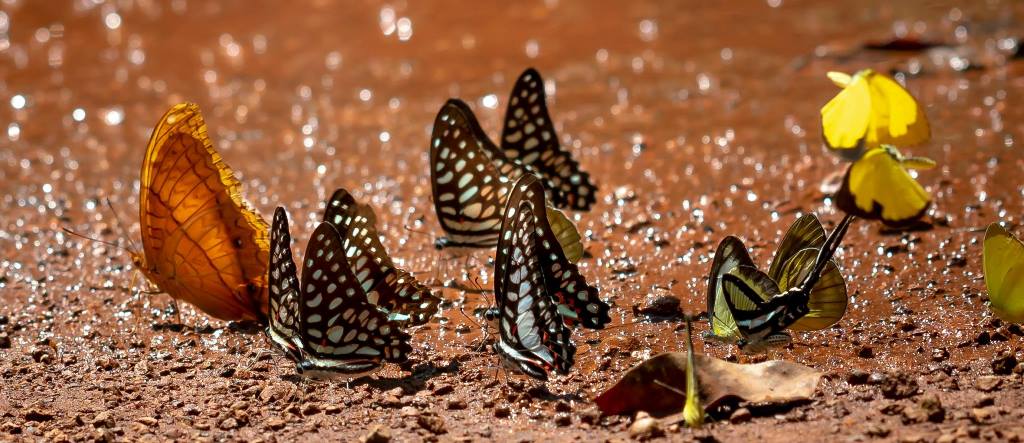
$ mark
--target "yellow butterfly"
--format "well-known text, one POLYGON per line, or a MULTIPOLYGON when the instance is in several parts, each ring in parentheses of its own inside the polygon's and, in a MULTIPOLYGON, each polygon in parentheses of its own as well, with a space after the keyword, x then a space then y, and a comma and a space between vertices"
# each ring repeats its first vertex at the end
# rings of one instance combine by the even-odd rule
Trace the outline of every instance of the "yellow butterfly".
POLYGON ((922 216, 931 202, 931 195, 909 174, 908 169, 929 169, 935 166, 935 161, 922 157, 904 157, 894 146, 884 145, 880 147, 869 149, 861 158, 849 166, 841 187, 836 196, 836 205, 845 212, 865 218, 878 219, 891 226, 902 226, 922 216))
POLYGON ((825 143, 830 149, 851 160, 858 159, 865 150, 884 144, 907 146, 926 142, 930 137, 930 127, 921 107, 910 93, 895 81, 870 69, 858 71, 854 76, 838 72, 828 72, 828 76, 835 84, 843 89, 821 109, 823 136, 825 143))
POLYGON ((987 228, 984 242, 983 265, 985 282, 988 290, 991 308, 997 317, 1005 321, 1019 323, 1024 321, 1024 244, 1014 236, 997 223, 992 223, 987 228))

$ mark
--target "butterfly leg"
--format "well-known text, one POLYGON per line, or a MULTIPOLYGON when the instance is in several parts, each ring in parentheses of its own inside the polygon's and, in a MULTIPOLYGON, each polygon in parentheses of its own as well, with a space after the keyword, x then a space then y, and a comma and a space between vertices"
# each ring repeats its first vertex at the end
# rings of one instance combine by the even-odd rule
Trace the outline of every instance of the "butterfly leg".
POLYGON ((177 324, 182 325, 183 325, 183 323, 180 310, 176 300, 173 297, 171 301, 171 306, 172 310, 176 316, 177 324))
MULTIPOLYGON (((249 370, 265 355, 273 353, 264 348, 261 348, 257 350, 255 357, 254 355, 247 365, 243 366, 244 369, 249 370)), ((266 336, 266 334, 262 334, 260 335, 266 336)))
POLYGON ((464 282, 469 280, 468 268, 469 270, 469 261, 472 255, 466 255, 463 260, 461 269, 459 275, 464 282))
POLYGON ((775 347, 782 346, 786 346, 792 342, 792 338, 790 334, 785 332, 780 332, 769 335, 765 340, 769 346, 775 347))
POLYGON ((132 273, 132 278, 128 286, 130 297, 135 298, 133 305, 134 305, 133 312, 136 316, 135 321, 135 328, 139 329, 142 318, 144 307, 142 300, 142 291, 135 292, 135 283, 139 274, 137 270, 132 273))
POLYGON ((791 342, 792 338, 788 333, 780 331, 768 335, 764 337, 753 340, 741 339, 736 344, 740 347, 741 351, 747 354, 755 354, 765 352, 768 348, 782 346, 791 342))

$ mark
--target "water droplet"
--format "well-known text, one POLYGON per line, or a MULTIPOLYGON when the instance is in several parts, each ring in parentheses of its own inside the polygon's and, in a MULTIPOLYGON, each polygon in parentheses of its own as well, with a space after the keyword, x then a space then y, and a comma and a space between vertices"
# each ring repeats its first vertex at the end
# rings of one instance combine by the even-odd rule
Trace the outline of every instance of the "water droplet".
POLYGON ((535 40, 531 39, 526 42, 525 51, 527 56, 531 58, 536 58, 539 54, 539 43, 535 40))
POLYGON ((72 111, 72 117, 74 121, 79 122, 83 122, 86 117, 86 111, 82 108, 77 108, 72 111))
POLYGON ((383 143, 387 143, 391 138, 390 133, 386 131, 382 131, 379 135, 379 140, 383 143))
POLYGON ((411 20, 407 17, 403 17, 397 20, 397 28, 399 39, 402 41, 408 41, 411 37, 413 32, 412 28, 412 24, 411 20))
POLYGON ((10 100, 11 106, 15 109, 22 109, 26 106, 27 102, 26 98, 20 94, 18 95, 14 95, 10 100))
POLYGON ((658 31, 658 27, 656 22, 649 19, 644 19, 639 24, 639 28, 640 36, 641 40, 649 42, 655 40, 657 37, 658 31))
POLYGON ((103 118, 105 123, 110 126, 115 126, 120 124, 123 122, 124 116, 123 110, 119 107, 115 107, 107 110, 103 118))
POLYGON ((104 16, 104 23, 108 29, 114 30, 119 28, 121 26, 122 22, 120 15, 115 12, 110 12, 104 16))
POLYGON ((333 51, 328 53, 325 59, 325 65, 328 70, 336 70, 341 66, 343 59, 342 55, 337 51, 333 51))
POLYGON ((483 97, 480 103, 485 107, 492 109, 496 109, 498 105, 498 96, 494 94, 490 94, 483 97))

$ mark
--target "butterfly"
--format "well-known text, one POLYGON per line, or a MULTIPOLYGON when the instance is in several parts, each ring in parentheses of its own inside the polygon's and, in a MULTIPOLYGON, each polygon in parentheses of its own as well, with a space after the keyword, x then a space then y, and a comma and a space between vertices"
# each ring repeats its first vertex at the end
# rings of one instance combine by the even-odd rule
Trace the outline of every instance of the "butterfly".
POLYGON ((389 319, 389 314, 373 303, 349 264, 343 239, 332 223, 319 223, 307 244, 300 280, 290 250, 291 239, 286 211, 279 206, 275 212, 271 234, 271 250, 269 265, 270 322, 266 332, 273 344, 280 348, 294 361, 299 374, 315 378, 356 378, 377 371, 384 362, 399 363, 405 361, 411 350, 410 335, 402 331, 400 322, 389 319))
MULTIPOLYGON (((588 284, 575 265, 565 256, 564 249, 559 243, 556 232, 551 223, 550 213, 545 198, 545 190, 538 177, 528 174, 518 179, 509 195, 502 224, 502 236, 509 236, 513 227, 507 218, 509 211, 523 205, 528 206, 535 228, 533 234, 538 242, 537 252, 544 285, 544 294, 556 302, 557 307, 567 326, 574 326, 578 324, 590 329, 602 329, 610 320, 609 312, 610 306, 599 298, 597 289, 588 284)), ((495 262, 495 282, 505 273, 506 262, 500 258, 508 256, 509 252, 502 250, 500 240, 495 262)))
POLYGON ((866 218, 881 220, 884 224, 892 226, 904 226, 920 218, 931 203, 931 196, 909 173, 906 169, 929 169, 935 167, 935 162, 930 159, 922 157, 904 157, 894 146, 882 145, 881 147, 869 149, 863 156, 849 166, 840 189, 836 195, 836 204, 844 212, 866 218))
POLYGON ((989 295, 991 309, 1001 320, 1017 323, 1024 322, 1024 244, 1004 228, 997 223, 992 223, 987 228, 984 241, 983 260, 983 266, 985 282, 989 295))
POLYGON ((798 219, 788 230, 774 257, 767 274, 758 270, 739 238, 728 236, 718 245, 708 280, 707 306, 711 327, 705 338, 738 344, 744 352, 757 353, 771 346, 783 345, 791 340, 786 328, 803 331, 824 329, 838 322, 844 314, 848 301, 844 278, 832 258, 853 217, 848 215, 827 238, 819 220, 813 214, 806 214, 798 219))
POLYGON ((341 236, 348 263, 367 297, 369 303, 388 313, 389 319, 413 326, 426 323, 437 311, 441 299, 418 281, 409 273, 395 266, 380 241, 380 236, 376 228, 376 216, 369 206, 357 203, 347 190, 338 188, 326 204, 323 221, 332 225, 341 236))
MULTIPOLYGON (((526 172, 543 178, 556 206, 582 210, 589 209, 596 200, 596 188, 569 153, 561 149, 544 101, 543 83, 536 71, 529 69, 518 80, 510 97, 500 149, 490 140, 467 105, 459 99, 449 99, 436 116, 431 136, 430 165, 432 192, 436 213, 446 236, 437 241, 438 248, 451 246, 466 247, 490 247, 496 244, 505 200, 511 183, 526 172)), ((571 224, 564 224, 567 230, 571 224)))
POLYGON ((141 171, 140 198, 140 221, 143 251, 131 253, 133 264, 158 288, 175 299, 187 302, 213 317, 224 320, 250 320, 265 323, 267 308, 267 267, 269 251, 266 222, 241 196, 240 182, 212 145, 207 133, 207 127, 196 104, 184 103, 173 106, 158 122, 150 138, 141 171))
MULTIPOLYGON (((513 179, 537 172, 533 167, 506 159, 486 136, 466 104, 457 99, 450 99, 439 113, 434 128, 435 140, 431 150, 431 163, 437 165, 431 169, 433 197, 438 218, 448 235, 437 242, 439 248, 452 246, 471 247, 487 247, 496 245, 500 226, 502 211, 511 188, 513 179), (454 174, 467 171, 456 183, 454 174), (476 180, 480 185, 472 185, 476 180)), ((567 258, 574 264, 583 256, 583 248, 580 236, 575 226, 563 212, 547 205, 548 220, 567 258)))
POLYGON ((530 202, 511 203, 505 208, 496 261, 494 289, 498 313, 498 324, 499 336, 492 348, 507 369, 526 374, 538 380, 546 381, 550 369, 566 375, 573 365, 576 349, 570 338, 571 330, 566 325, 555 302, 547 295, 539 249, 540 242, 536 236, 537 225, 530 202))
POLYGON ((910 93, 895 81, 870 69, 864 69, 851 76, 841 72, 828 72, 828 76, 835 84, 843 89, 821 109, 824 142, 830 149, 851 160, 857 159, 867 148, 873 148, 883 144, 892 144, 906 146, 924 143, 930 138, 930 127, 922 108, 910 93))
POLYGON ((501 137, 501 147, 508 158, 517 160, 538 170, 545 183, 545 187, 551 191, 554 206, 561 208, 571 208, 575 210, 588 210, 596 201, 596 186, 590 182, 589 174, 581 170, 577 161, 573 159, 570 153, 561 148, 554 126, 546 105, 546 94, 543 80, 538 72, 532 68, 528 68, 518 78, 510 94, 501 137))
POLYGON ((821 108, 821 127, 825 145, 850 160, 856 160, 866 148, 876 147, 882 144, 912 145, 926 142, 932 135, 923 107, 900 84, 887 77, 870 70, 861 70, 851 77, 847 74, 832 72, 827 77, 843 90, 821 108))

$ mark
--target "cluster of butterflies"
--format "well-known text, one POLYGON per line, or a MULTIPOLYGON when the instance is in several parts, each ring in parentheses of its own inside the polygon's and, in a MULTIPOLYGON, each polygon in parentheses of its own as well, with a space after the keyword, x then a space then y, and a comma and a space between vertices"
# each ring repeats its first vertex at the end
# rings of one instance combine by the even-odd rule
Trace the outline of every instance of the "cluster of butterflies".
MULTIPOLYGON (((326 203, 323 218, 308 241, 300 273, 292 254, 288 218, 285 208, 277 207, 271 227, 241 196, 239 182, 212 145, 197 105, 185 103, 172 107, 156 125, 148 145, 141 173, 140 220, 144 250, 130 252, 135 266, 162 291, 218 319, 255 321, 266 325, 268 340, 295 362, 297 371, 307 376, 353 378, 406 359, 411 350, 409 329, 426 323, 437 313, 441 298, 393 263, 380 241, 373 209, 357 202, 345 189, 338 189, 326 203)), ((537 71, 529 69, 520 76, 511 94, 500 148, 489 140, 467 105, 453 98, 439 111, 430 145, 431 175, 436 212, 447 236, 437 242, 439 247, 496 248, 494 288, 498 334, 493 349, 507 367, 543 380, 551 370, 566 374, 574 364, 575 348, 570 336, 575 326, 599 329, 610 321, 608 306, 574 265, 584 255, 580 235, 568 217, 556 207, 586 210, 596 202, 596 188, 569 153, 561 148, 545 103, 544 83, 537 71)))
POLYGON ((828 77, 842 90, 820 110, 824 144, 843 159, 852 161, 846 172, 842 186, 835 196, 837 206, 848 214, 879 220, 888 225, 900 227, 914 223, 924 214, 931 202, 930 194, 909 174, 909 169, 931 169, 936 163, 929 158, 904 156, 896 146, 912 146, 927 142, 930 138, 930 126, 921 106, 912 95, 897 82, 870 69, 864 69, 851 76, 841 72, 829 72, 828 77))
MULTIPOLYGON (((305 249, 300 275, 292 254, 287 212, 279 206, 270 227, 242 197, 238 180, 214 149, 197 105, 180 103, 165 114, 154 130, 142 165, 140 211, 143 251, 130 251, 135 266, 162 291, 219 319, 266 323, 269 340, 295 362, 298 372, 315 377, 354 377, 406 359, 411 350, 409 329, 427 323, 437 312, 441 298, 393 263, 380 241, 373 210, 341 188, 333 194, 305 249)), ((570 336, 576 326, 602 330, 610 321, 610 307, 580 273, 575 263, 584 255, 580 234, 561 209, 588 210, 595 204, 597 188, 560 143, 546 106, 543 79, 530 68, 518 78, 511 93, 499 144, 490 141, 467 104, 455 98, 444 103, 435 120, 429 146, 429 167, 435 213, 445 234, 436 247, 495 248, 494 305, 487 317, 496 320, 498 333, 492 348, 507 368, 544 380, 550 371, 569 373, 577 351, 570 336)), ((902 156, 891 144, 913 144, 928 139, 928 124, 917 102, 898 83, 867 69, 854 75, 829 73, 843 90, 821 110, 826 146, 852 161, 835 202, 848 214, 828 236, 815 215, 800 216, 784 237, 766 274, 758 269, 739 238, 728 236, 718 245, 707 284, 708 337, 737 345, 748 353, 791 341, 788 329, 802 331, 828 328, 843 318, 848 302, 845 281, 833 257, 854 216, 879 219, 888 224, 900 224, 921 217, 931 198, 906 170, 934 166, 929 159, 902 156)), ((987 233, 985 269, 994 307, 1001 316, 1023 318, 1024 245, 996 224, 987 233)))
POLYGON ((596 202, 596 188, 569 153, 562 149, 546 106, 543 80, 535 70, 529 68, 517 79, 510 96, 499 147, 490 140, 467 105, 454 98, 443 105, 436 118, 431 135, 429 162, 433 198, 437 217, 446 235, 437 241, 437 247, 496 248, 494 279, 495 310, 489 315, 497 321, 498 336, 492 348, 507 368, 545 381, 550 370, 565 374, 573 365, 576 349, 571 339, 572 329, 577 325, 592 329, 602 329, 610 320, 610 307, 580 273, 575 263, 584 255, 577 228, 557 207, 586 211, 596 202))
POLYGON ((791 335, 785 330, 808 331, 831 327, 844 316, 848 301, 845 280, 832 257, 855 216, 879 220, 888 225, 903 226, 918 220, 930 204, 930 195, 910 174, 908 169, 926 169, 936 166, 929 158, 904 156, 894 145, 914 145, 926 142, 930 136, 929 124, 921 107, 909 92, 892 79, 868 69, 852 75, 831 71, 827 76, 843 90, 821 109, 824 144, 843 159, 851 161, 835 199, 837 206, 847 214, 827 238, 819 220, 812 214, 803 215, 790 227, 777 250, 767 273, 759 271, 739 238, 728 236, 718 244, 708 279, 707 310, 710 326, 705 338, 736 344, 745 352, 755 353, 791 342, 791 335))

